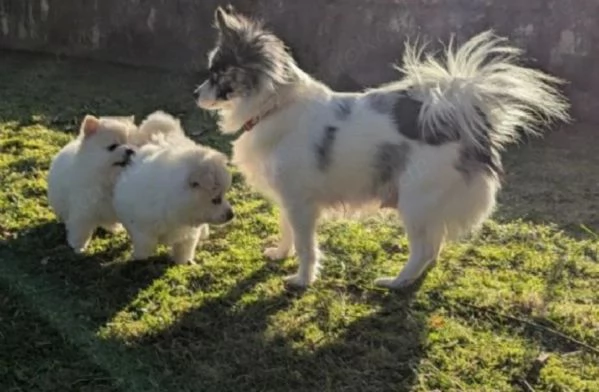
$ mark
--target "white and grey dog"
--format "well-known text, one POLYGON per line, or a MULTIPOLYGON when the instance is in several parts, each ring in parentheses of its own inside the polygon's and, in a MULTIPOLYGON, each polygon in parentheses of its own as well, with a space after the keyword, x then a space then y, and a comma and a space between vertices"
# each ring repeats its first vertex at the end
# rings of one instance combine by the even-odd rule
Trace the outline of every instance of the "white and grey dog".
POLYGON ((286 279, 291 286, 306 287, 317 278, 319 253, 315 234, 318 216, 323 210, 340 204, 360 208, 375 202, 382 206, 396 208, 403 220, 409 242, 410 253, 408 262, 397 277, 384 277, 377 280, 376 285, 394 289, 410 286, 436 260, 444 242, 476 229, 493 211, 502 173, 500 152, 506 144, 517 140, 519 131, 539 133, 541 126, 555 120, 567 121, 569 104, 556 88, 560 80, 537 70, 516 64, 521 51, 488 31, 476 35, 458 48, 449 45, 441 59, 423 55, 423 49, 406 44, 402 68, 403 76, 399 81, 358 93, 335 92, 300 69, 282 41, 258 23, 230 9, 218 8, 214 16, 219 35, 216 47, 209 53, 209 77, 195 91, 198 107, 219 112, 221 131, 225 133, 244 131, 234 143, 233 160, 250 183, 281 206, 281 238, 277 247, 266 249, 265 256, 271 259, 285 259, 295 248, 300 262, 299 271, 286 279))

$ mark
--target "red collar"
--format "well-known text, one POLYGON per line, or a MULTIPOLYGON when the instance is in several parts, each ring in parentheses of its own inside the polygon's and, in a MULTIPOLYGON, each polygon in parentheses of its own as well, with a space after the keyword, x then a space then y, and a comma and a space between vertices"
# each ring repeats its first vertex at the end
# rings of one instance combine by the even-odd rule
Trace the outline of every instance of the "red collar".
POLYGON ((247 121, 245 122, 241 128, 242 131, 247 132, 251 130, 263 119, 274 112, 274 111, 278 109, 279 105, 275 105, 260 115, 251 118, 247 121))

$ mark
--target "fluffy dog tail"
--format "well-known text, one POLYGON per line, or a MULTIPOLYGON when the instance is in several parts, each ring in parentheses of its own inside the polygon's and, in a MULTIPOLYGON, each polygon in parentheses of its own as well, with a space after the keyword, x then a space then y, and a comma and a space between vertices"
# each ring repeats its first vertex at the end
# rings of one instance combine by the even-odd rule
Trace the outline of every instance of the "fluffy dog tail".
POLYGON ((175 118, 171 115, 162 111, 155 111, 145 118, 140 125, 135 135, 132 135, 133 143, 139 146, 150 143, 161 145, 167 145, 172 146, 181 145, 194 144, 185 134, 179 120, 175 118))
POLYGON ((555 121, 569 121, 569 104, 557 88, 564 81, 537 70, 517 64, 522 50, 506 44, 506 39, 494 35, 492 31, 486 31, 473 37, 456 50, 451 39, 440 60, 430 55, 423 56, 424 48, 406 44, 402 67, 396 67, 406 75, 401 83, 412 88, 423 102, 419 118, 423 131, 433 133, 425 136, 446 136, 476 147, 489 148, 489 143, 495 149, 501 149, 507 144, 519 140, 521 130, 529 134, 539 134, 544 126, 555 121))

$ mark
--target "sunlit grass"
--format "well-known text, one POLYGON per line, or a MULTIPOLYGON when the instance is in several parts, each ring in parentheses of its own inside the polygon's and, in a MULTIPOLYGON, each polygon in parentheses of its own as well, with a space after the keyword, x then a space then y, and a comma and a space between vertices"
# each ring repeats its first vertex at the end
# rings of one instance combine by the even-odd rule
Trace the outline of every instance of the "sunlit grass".
MULTIPOLYGON (((277 236, 277 210, 245 185, 237 172, 230 198, 239 217, 229 226, 216 229, 197 251, 195 266, 173 266, 163 254, 145 262, 130 262, 131 247, 125 235, 96 235, 87 256, 76 256, 65 246, 64 231, 46 205, 46 176, 51 156, 74 136, 81 116, 89 112, 101 115, 136 115, 138 119, 158 108, 179 115, 188 129, 203 131, 197 140, 228 152, 229 143, 215 133, 213 121, 189 103, 190 81, 183 77, 90 63, 60 62, 42 57, 6 54, 0 64, 0 261, 0 291, 4 310, 0 314, 0 338, 12 342, 0 351, 0 377, 6 389, 55 391, 60 374, 63 390, 182 391, 276 390, 334 391, 435 390, 507 391, 520 390, 591 391, 599 390, 599 364, 596 348, 599 344, 599 272, 597 236, 566 231, 558 224, 538 224, 507 218, 504 209, 476 235, 467 241, 447 246, 440 260, 416 293, 399 295, 378 290, 371 284, 376 275, 396 273, 408 257, 407 243, 398 222, 381 218, 360 222, 332 221, 321 224, 319 239, 327 256, 320 281, 305 293, 287 292, 281 279, 297 267, 293 258, 276 264, 261 257, 262 247, 277 236), (542 352, 551 354, 534 373, 535 361, 542 352)), ((505 200, 517 200, 508 210, 513 217, 519 194, 509 193, 505 200)))

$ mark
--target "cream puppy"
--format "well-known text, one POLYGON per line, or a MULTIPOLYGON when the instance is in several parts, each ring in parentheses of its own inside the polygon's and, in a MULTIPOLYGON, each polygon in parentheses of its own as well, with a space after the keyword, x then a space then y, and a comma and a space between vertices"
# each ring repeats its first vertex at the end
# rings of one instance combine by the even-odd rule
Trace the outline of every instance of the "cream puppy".
POLYGON ((207 235, 207 224, 223 224, 231 220, 234 215, 229 203, 225 199, 225 193, 231 185, 231 176, 226 167, 226 156, 211 149, 196 144, 186 137, 178 121, 168 114, 159 111, 152 114, 141 124, 136 134, 133 138, 138 145, 142 145, 130 168, 119 179, 114 190, 114 207, 119 218, 127 230, 132 240, 134 248, 133 259, 145 259, 151 256, 159 243, 171 246, 173 259, 178 264, 193 262, 196 246, 202 234, 207 235))
POLYGON ((88 115, 83 120, 78 137, 62 148, 52 161, 48 177, 48 201, 57 216, 66 226, 68 243, 78 254, 85 250, 96 228, 101 227, 112 232, 118 230, 119 226, 113 207, 112 194, 114 183, 123 169, 129 164, 135 151, 128 143, 128 134, 136 128, 131 119, 101 118, 88 115))

